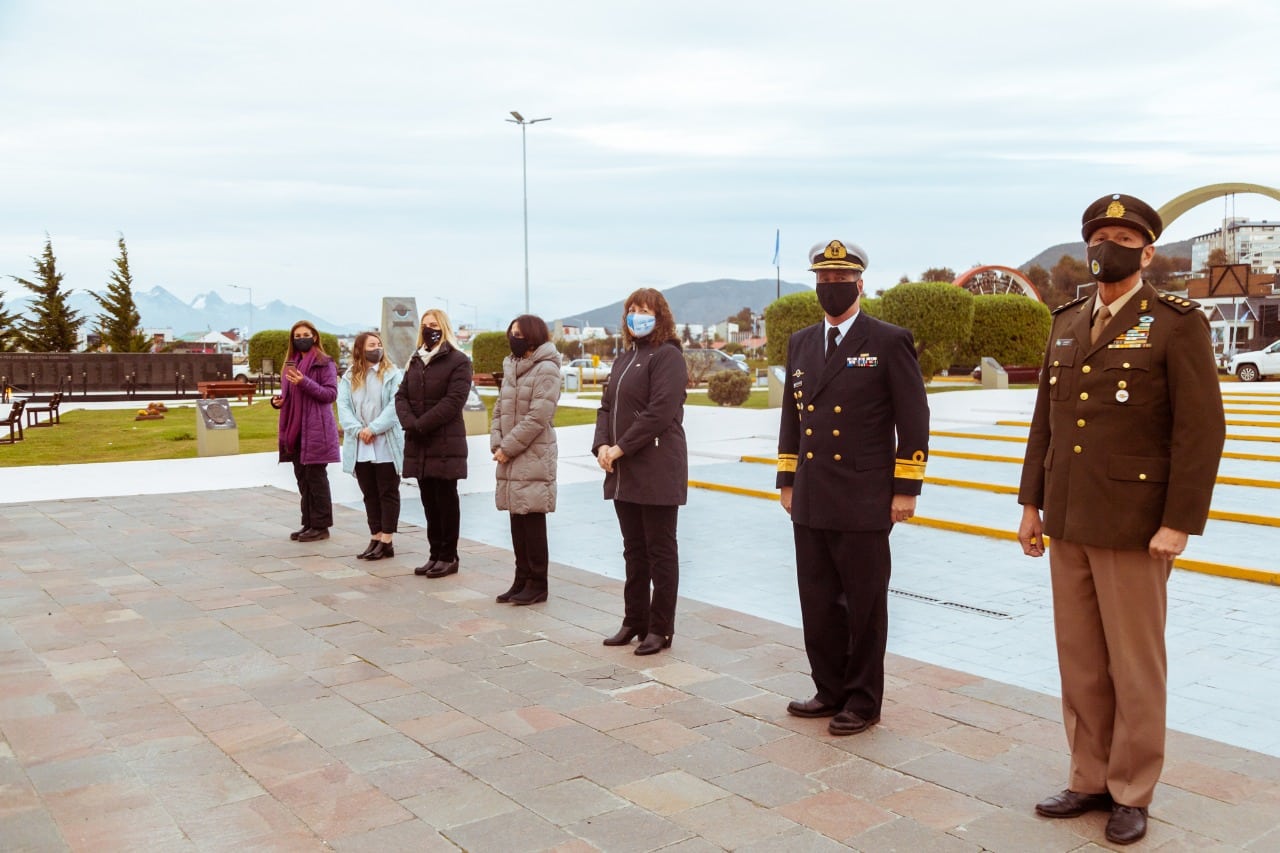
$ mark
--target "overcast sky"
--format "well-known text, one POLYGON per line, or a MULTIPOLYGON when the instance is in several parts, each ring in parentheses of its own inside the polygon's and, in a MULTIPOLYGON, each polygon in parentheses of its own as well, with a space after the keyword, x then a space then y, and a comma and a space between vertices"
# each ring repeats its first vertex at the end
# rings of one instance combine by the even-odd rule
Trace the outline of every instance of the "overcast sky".
MULTIPOLYGON (((935 265, 1020 264, 1051 244, 1078 238, 1082 208, 1104 192, 1130 192, 1158 206, 1190 188, 1229 180, 1280 185, 1280 5, 1271 0, 1035 3, 989 2, 569 2, 173 0, 0 0, 0 275, 27 276, 48 232, 70 288, 103 288, 121 231, 128 241, 137 288, 161 285, 185 300, 212 288, 229 300, 282 299, 340 322, 377 321, 381 296, 415 296, 421 309, 447 300, 456 322, 504 323, 524 306, 520 128, 504 121, 513 108, 528 118, 553 117, 527 129, 531 308, 550 319, 612 302, 638 286, 667 287, 694 279, 771 277, 775 229, 781 229, 781 274, 785 280, 810 281, 804 257, 811 243, 836 237, 861 244, 871 256, 866 278, 873 291, 935 265)), ((1175 221, 1166 239, 1182 239, 1214 228, 1227 207, 1220 199, 1175 221)), ((1234 201, 1236 215, 1280 221, 1280 202, 1247 194, 1234 201)), ((26 293, 6 277, 7 301, 26 293)))

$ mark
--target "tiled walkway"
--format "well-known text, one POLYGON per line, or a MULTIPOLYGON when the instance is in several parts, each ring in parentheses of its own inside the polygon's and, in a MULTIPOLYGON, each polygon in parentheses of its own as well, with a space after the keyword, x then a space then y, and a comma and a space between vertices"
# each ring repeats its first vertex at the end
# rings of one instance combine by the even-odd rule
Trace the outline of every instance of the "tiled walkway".
MULTIPOLYGON (((350 557, 367 542, 362 513, 340 508, 333 539, 305 546, 288 541, 297 497, 266 488, 5 504, 0 517, 0 850, 269 850, 668 851, 741 850, 1067 851, 1104 847, 1102 814, 1057 823, 1032 816, 1033 801, 1063 786, 1066 758, 1056 699, 1004 683, 891 655, 884 722, 862 736, 831 738, 820 721, 790 719, 784 702, 812 690, 797 628, 684 599, 671 652, 644 658, 599 644, 620 622, 619 581, 557 564, 549 602, 525 609, 494 604, 493 595, 508 584, 512 555, 502 548, 468 542, 460 575, 429 582, 410 573, 424 558, 421 530, 401 533, 396 558, 367 565, 350 557)), ((1280 851, 1280 759, 1173 731, 1149 835, 1136 849, 1280 851)))

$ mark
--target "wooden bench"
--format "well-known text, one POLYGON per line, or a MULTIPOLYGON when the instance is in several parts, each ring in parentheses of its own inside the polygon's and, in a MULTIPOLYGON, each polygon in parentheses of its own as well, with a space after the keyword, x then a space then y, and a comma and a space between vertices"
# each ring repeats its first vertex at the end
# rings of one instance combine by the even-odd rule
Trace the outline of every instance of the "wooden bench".
POLYGON ((256 387, 253 383, 223 380, 219 381, 197 382, 197 386, 200 396, 205 399, 220 398, 246 398, 248 405, 252 405, 254 396, 256 392, 256 387))
POLYGON ((0 443, 13 444, 24 439, 22 416, 27 400, 21 399, 13 402, 9 413, 6 418, 0 420, 0 428, 7 426, 9 430, 9 438, 0 438, 0 443), (15 439, 15 426, 17 430, 17 436, 15 439))
POLYGON ((64 392, 54 392, 45 405, 28 405, 25 410, 28 427, 47 427, 60 423, 60 404, 64 392), (42 413, 49 416, 45 422, 41 424, 39 417, 42 413))

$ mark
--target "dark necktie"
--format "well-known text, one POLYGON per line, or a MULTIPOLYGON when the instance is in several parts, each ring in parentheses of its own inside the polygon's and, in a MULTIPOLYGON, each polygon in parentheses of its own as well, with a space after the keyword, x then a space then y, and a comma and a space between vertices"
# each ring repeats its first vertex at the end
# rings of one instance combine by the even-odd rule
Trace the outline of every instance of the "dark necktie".
POLYGON ((839 335, 839 328, 833 326, 828 328, 826 352, 826 359, 829 361, 833 356, 837 347, 837 339, 839 335))

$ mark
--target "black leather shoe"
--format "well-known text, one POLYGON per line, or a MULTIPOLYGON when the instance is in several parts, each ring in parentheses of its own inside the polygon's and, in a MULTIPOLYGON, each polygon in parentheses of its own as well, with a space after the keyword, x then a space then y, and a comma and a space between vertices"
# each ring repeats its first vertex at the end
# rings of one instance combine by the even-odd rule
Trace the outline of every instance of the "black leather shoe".
POLYGON ((297 541, 302 542, 308 542, 328 539, 330 535, 327 528, 312 528, 304 531, 297 537, 297 541))
POLYGON ((789 702, 787 708, 788 713, 798 717, 810 718, 829 717, 836 715, 840 710, 839 706, 825 704, 816 697, 803 701, 797 700, 789 702))
POLYGON ((306 532, 310 528, 304 527, 290 533, 290 540, 297 541, 302 534, 306 532))
POLYGON ((524 578, 516 578, 509 589, 495 597, 495 601, 499 603, 507 603, 511 601, 512 597, 523 590, 526 582, 524 578))
POLYGON ((829 734, 836 736, 854 735, 862 732, 879 722, 879 716, 869 719, 865 719, 851 711, 843 710, 833 716, 828 726, 829 734))
POLYGON ((634 654, 639 655, 651 655, 656 653, 661 650, 669 648, 672 642, 672 637, 653 633, 648 633, 635 649, 634 654))
POLYGON ((439 561, 430 558, 428 561, 414 570, 414 574, 420 576, 428 575, 432 571, 439 561))
POLYGON ((365 550, 356 555, 357 559, 367 559, 373 552, 380 543, 380 541, 376 539, 371 539, 365 550))
POLYGON ((1133 843, 1141 839, 1145 836, 1147 828, 1147 809, 1143 807, 1133 807, 1116 804, 1107 823, 1105 833, 1106 839, 1114 844, 1125 845, 1133 843))
POLYGON ((385 558, 389 558, 394 556, 394 549, 393 544, 379 541, 376 546, 365 559, 370 561, 379 560, 385 558))
POLYGON ((511 604, 519 606, 528 605, 547 601, 548 593, 547 588, 543 585, 536 585, 533 583, 529 583, 518 593, 512 596, 510 600, 511 604))
POLYGON ((424 574, 430 578, 438 578, 457 573, 459 569, 459 560, 456 559, 451 561, 436 561, 434 565, 424 574))
POLYGON ((1040 802, 1035 807, 1036 813, 1044 817, 1057 818, 1073 818, 1090 811, 1110 811, 1114 805, 1110 794, 1105 792, 1092 794, 1080 793, 1067 789, 1040 802))
POLYGON ((638 629, 623 625, 616 634, 603 640, 603 645, 610 646, 620 646, 627 645, 634 639, 641 636, 642 632, 638 629))

